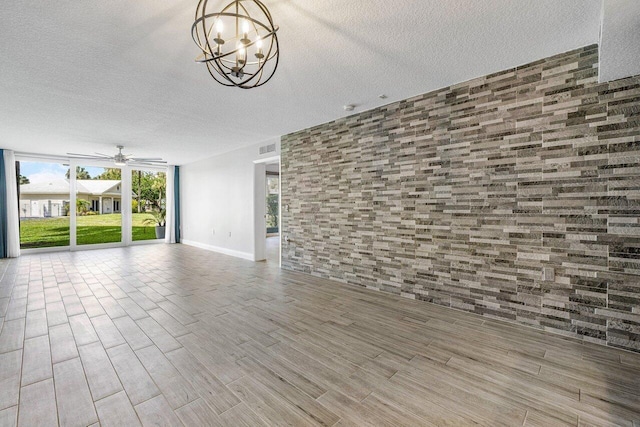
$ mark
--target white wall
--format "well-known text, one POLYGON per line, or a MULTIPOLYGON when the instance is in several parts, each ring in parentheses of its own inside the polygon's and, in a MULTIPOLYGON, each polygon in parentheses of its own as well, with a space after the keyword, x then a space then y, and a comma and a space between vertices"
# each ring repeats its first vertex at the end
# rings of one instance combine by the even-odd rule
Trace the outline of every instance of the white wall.
POLYGON ((640 74, 640 0, 604 0, 601 32, 600 51, 600 63, 599 76, 601 82, 609 81, 640 74))
POLYGON ((268 158, 280 155, 280 139, 278 138, 180 167, 181 221, 182 243, 252 260, 264 259, 264 255, 256 244, 256 238, 264 238, 264 231, 260 237, 256 230, 261 223, 264 227, 264 220, 259 221, 254 218, 255 209, 264 211, 265 199, 265 187, 264 164, 253 163, 263 158, 268 158), (259 147, 276 142, 276 152, 259 155, 259 147), (254 180, 254 169, 262 169, 262 177, 254 180))

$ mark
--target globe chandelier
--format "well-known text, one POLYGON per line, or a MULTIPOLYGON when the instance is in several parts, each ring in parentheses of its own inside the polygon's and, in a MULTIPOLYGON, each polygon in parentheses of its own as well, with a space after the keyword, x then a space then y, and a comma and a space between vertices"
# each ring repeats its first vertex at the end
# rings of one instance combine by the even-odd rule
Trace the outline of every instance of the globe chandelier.
POLYGON ((195 13, 195 20, 192 26, 192 37, 202 52, 195 61, 206 64, 209 73, 216 81, 225 86, 247 89, 261 86, 270 80, 277 69, 279 58, 279 48, 277 36, 278 26, 274 25, 270 12, 260 0, 234 0, 218 12, 211 12, 207 0, 200 0, 195 13))

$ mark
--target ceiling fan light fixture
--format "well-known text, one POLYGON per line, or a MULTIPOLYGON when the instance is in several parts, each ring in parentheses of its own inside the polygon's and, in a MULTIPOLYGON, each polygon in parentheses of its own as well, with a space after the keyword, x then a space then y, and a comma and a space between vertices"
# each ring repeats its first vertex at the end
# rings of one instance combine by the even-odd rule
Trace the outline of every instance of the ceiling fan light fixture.
POLYGON ((247 89, 261 86, 272 78, 277 68, 279 59, 279 47, 277 33, 279 27, 274 24, 270 12, 260 0, 234 0, 218 12, 212 12, 208 6, 209 0, 200 0, 195 13, 195 20, 192 26, 192 38, 202 52, 195 61, 205 64, 210 75, 219 83, 225 86, 247 89))
POLYGON ((120 145, 117 145, 116 148, 118 148, 119 152, 115 155, 114 156, 114 164, 117 166, 126 166, 127 162, 127 158, 126 157, 122 152, 124 146, 120 145))

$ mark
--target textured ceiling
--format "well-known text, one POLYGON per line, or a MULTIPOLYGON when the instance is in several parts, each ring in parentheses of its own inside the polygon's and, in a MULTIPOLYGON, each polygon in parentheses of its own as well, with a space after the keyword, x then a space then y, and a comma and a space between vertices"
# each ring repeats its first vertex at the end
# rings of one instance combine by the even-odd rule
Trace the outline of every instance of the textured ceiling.
POLYGON ((212 80, 202 65, 193 63, 198 51, 189 34, 197 0, 27 1, 3 1, 0 23, 0 147, 43 154, 114 152, 116 143, 126 145, 126 152, 139 156, 159 155, 179 165, 344 116, 343 104, 357 104, 357 112, 589 44, 598 42, 602 0, 322 0, 264 0, 280 28, 281 64, 273 79, 260 89, 244 90, 223 87, 212 80), (383 92, 389 99, 377 99, 383 92))

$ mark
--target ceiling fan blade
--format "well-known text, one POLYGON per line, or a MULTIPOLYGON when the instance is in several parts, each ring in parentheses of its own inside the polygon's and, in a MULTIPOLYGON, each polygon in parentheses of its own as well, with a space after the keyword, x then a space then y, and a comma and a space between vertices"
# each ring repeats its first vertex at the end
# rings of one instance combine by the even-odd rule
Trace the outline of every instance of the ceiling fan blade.
POLYGON ((138 161, 134 162, 132 161, 128 163, 128 164, 132 166, 161 166, 166 165, 166 162, 148 162, 138 161))
POLYGON ((103 159, 107 158, 109 159, 113 158, 110 156, 99 155, 101 156, 94 155, 91 155, 75 153, 67 153, 67 155, 68 155, 75 158, 96 159, 103 159))
POLYGON ((107 158, 113 159, 112 158, 115 156, 103 154, 102 153, 98 153, 96 152, 95 154, 102 157, 107 158))
POLYGON ((129 158, 129 160, 134 161, 163 161, 163 159, 158 157, 152 158, 147 158, 135 157, 131 157, 133 158, 129 158))

